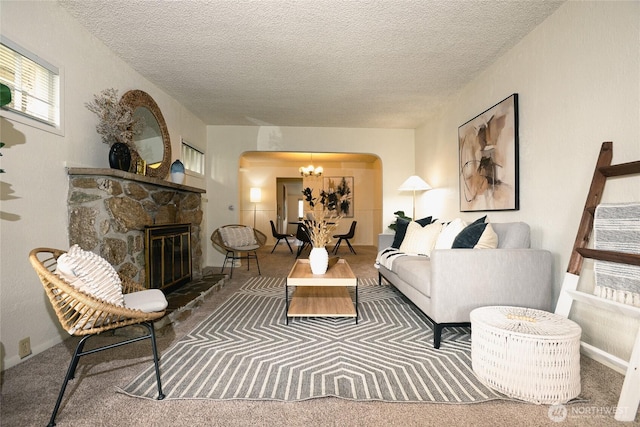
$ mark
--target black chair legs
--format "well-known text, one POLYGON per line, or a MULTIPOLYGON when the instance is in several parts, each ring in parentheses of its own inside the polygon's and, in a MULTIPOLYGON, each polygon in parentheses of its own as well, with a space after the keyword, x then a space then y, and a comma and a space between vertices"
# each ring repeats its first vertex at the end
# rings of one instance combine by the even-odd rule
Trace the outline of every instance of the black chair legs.
POLYGON ((348 239, 340 238, 334 247, 332 251, 334 255, 337 254, 339 247, 343 240, 346 242, 349 248, 350 252, 354 254, 354 255, 358 254, 356 252, 350 243, 348 239))
POLYGON ((231 279, 233 275, 233 271, 235 266, 235 259, 247 259, 247 270, 251 269, 250 268, 250 260, 255 259, 257 266, 258 274, 261 275, 257 252, 253 251, 247 252, 247 255, 244 257, 240 256, 236 256, 234 252, 228 251, 226 255, 225 254, 225 259, 221 268, 220 272, 224 274, 224 270, 226 267, 227 261, 231 262, 230 270, 230 274, 229 278, 231 279))
POLYGON ((146 335, 137 337, 85 351, 84 346, 89 338, 96 335, 88 335, 83 337, 77 345, 72 359, 70 363, 60 391, 52 414, 47 427, 55 426, 55 419, 60 408, 65 391, 69 381, 75 378, 75 374, 80 357, 101 351, 118 347, 131 343, 143 340, 149 338, 151 338, 158 392, 158 396, 157 400, 161 400, 165 398, 162 388, 159 365, 159 358, 156 341, 155 331, 153 321, 139 323, 148 329, 149 333, 146 335))
POLYGON ((75 373, 79 359, 83 355, 82 352, 84 345, 91 335, 82 338, 76 347, 73 357, 70 363, 64 380, 60 391, 52 414, 49 422, 47 427, 52 427, 56 425, 55 420, 58 410, 59 410, 66 387, 69 381, 75 377, 75 373))
POLYGON ((299 257, 307 246, 310 246, 310 244, 306 242, 302 242, 302 243, 298 248, 296 256, 296 260, 299 257))
POLYGON ((333 249, 333 254, 337 254, 339 247, 343 240, 346 241, 347 244, 351 253, 356 254, 356 253, 349 240, 350 239, 354 238, 357 221, 353 221, 351 225, 348 233, 344 234, 334 235, 333 237, 339 239, 333 249))
POLYGON ((290 251, 290 253, 294 253, 293 252, 292 248, 287 238, 286 237, 284 238, 279 238, 276 242, 271 252, 272 254, 276 248, 281 240, 284 240, 286 243, 290 251))
POLYGON ((280 241, 284 239, 288 246, 291 254, 293 251, 290 244, 289 245, 288 237, 293 237, 292 235, 285 233, 281 233, 277 232, 274 222, 270 219, 270 223, 273 237, 277 239, 277 240, 271 252, 272 254, 280 242, 280 241))

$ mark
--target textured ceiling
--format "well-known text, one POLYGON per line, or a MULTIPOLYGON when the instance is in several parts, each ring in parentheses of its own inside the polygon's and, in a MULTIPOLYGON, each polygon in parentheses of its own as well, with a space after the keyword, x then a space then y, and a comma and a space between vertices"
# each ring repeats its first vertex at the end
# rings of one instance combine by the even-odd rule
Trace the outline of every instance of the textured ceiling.
POLYGON ((223 0, 151 1, 147 0, 59 0, 60 4, 86 28, 136 70, 210 125, 255 125, 395 128, 416 128, 434 114, 447 98, 458 91, 559 7, 559 1, 486 1, 388 0, 384 1, 300 0, 229 1, 223 0))

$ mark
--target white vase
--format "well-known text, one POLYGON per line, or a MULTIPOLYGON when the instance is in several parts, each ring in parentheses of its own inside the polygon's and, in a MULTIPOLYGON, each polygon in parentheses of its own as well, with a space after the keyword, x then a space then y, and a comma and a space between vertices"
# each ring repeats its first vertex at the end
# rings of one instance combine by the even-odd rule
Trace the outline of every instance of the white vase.
POLYGON ((184 182, 185 174, 185 168, 182 162, 178 159, 171 164, 170 169, 170 173, 172 182, 177 184, 181 184, 184 182))
POLYGON ((184 181, 185 176, 184 172, 171 172, 171 181, 174 183, 178 184, 182 184, 184 181))
POLYGON ((321 275, 326 273, 328 266, 328 253, 325 247, 317 248, 313 247, 311 250, 309 256, 309 261, 311 270, 314 275, 321 275))

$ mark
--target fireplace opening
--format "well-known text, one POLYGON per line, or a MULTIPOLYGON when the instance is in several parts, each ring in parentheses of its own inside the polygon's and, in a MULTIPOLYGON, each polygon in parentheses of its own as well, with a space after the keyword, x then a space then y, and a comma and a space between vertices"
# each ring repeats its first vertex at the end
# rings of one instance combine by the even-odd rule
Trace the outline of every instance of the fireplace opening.
POLYGON ((190 237, 191 233, 191 224, 169 224, 145 227, 145 260, 146 282, 147 288, 155 288, 160 289, 168 293, 191 281, 192 276, 191 249, 190 237))

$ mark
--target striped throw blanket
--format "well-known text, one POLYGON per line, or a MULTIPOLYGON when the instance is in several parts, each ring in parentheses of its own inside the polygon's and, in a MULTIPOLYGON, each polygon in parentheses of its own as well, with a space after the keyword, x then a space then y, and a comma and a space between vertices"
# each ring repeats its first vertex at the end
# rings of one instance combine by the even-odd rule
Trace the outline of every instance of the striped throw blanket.
MULTIPOLYGON (((640 253, 640 203, 613 204, 600 204, 596 209, 594 221, 594 249, 631 253, 640 253)), ((596 296, 617 301, 622 303, 640 307, 640 267, 625 264, 600 261, 594 261, 595 282, 596 286, 594 292, 596 296)))
POLYGON ((393 270, 393 262, 397 259, 401 257, 410 256, 416 256, 427 257, 424 255, 418 255, 412 254, 410 255, 400 251, 400 250, 390 247, 385 249, 384 249, 379 252, 376 259, 375 268, 380 268, 378 267, 383 266, 389 270, 393 270))

